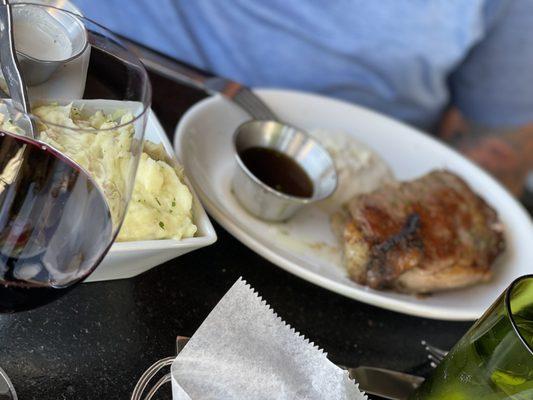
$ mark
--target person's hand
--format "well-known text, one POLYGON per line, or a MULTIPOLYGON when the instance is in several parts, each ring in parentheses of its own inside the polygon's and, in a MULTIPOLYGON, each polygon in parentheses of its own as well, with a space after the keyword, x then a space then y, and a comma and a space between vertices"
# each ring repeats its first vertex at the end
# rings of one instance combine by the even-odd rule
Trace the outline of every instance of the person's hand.
POLYGON ((511 191, 514 195, 519 196, 523 192, 526 178, 529 172, 533 167, 533 125, 525 125, 519 129, 506 132, 492 133, 487 130, 479 129, 473 129, 461 115, 457 109, 453 108, 447 112, 442 120, 439 132, 440 137, 489 172, 511 191))
POLYGON ((519 150, 515 149, 513 145, 508 142, 504 138, 496 136, 490 136, 481 138, 475 142, 467 141, 458 144, 458 150, 489 172, 510 190, 515 196, 520 196, 524 189, 524 186, 528 171, 519 150))

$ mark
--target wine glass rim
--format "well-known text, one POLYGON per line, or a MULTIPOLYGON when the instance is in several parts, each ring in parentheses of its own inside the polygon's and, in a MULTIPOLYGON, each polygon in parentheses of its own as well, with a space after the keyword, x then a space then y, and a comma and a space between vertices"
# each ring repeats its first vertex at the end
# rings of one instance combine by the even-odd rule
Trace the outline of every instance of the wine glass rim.
POLYGON ((511 308, 511 295, 516 285, 525 280, 533 279, 533 274, 528 274, 517 278, 512 282, 506 291, 505 298, 505 305, 508 316, 512 326, 515 333, 526 348, 530 353, 533 357, 533 348, 526 340, 516 322, 511 308))
MULTIPOLYGON (((26 112, 20 109, 16 104, 12 104, 13 108, 18 112, 28 117, 33 120, 41 122, 47 126, 75 131, 85 132, 106 131, 115 130, 125 126, 128 126, 145 116, 151 105, 152 89, 147 70, 135 53, 130 50, 114 33, 104 26, 95 21, 80 14, 48 4, 40 3, 29 1, 24 1, 11 4, 12 8, 27 5, 36 6, 45 9, 54 9, 68 14, 82 21, 88 21, 103 30, 111 40, 129 54, 136 63, 135 67, 138 67, 144 82, 146 82, 146 92, 143 99, 135 100, 115 100, 118 101, 130 101, 142 104, 142 110, 134 114, 132 119, 120 124, 106 128, 97 128, 73 127, 52 122, 38 116, 31 112, 26 112)), ((68 102, 71 104, 77 101, 82 102, 88 99, 73 99, 68 102)), ((85 49, 89 46, 94 46, 87 41, 85 49)), ((12 100, 9 98, 0 101, 12 100)))

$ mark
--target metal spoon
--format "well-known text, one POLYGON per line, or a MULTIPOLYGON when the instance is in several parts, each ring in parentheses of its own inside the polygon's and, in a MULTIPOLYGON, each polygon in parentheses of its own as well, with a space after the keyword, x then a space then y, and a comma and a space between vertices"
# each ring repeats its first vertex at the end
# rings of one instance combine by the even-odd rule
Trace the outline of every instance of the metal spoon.
POLYGON ((2 72, 6 81, 10 96, 16 109, 23 112, 25 114, 20 113, 13 118, 15 123, 34 139, 36 130, 34 123, 28 115, 31 109, 26 86, 16 55, 14 40, 12 12, 11 6, 8 0, 0 0, 0 63, 2 72))
POLYGON ((130 44, 140 55, 143 62, 146 66, 171 79, 200 89, 210 94, 219 94, 232 101, 249 114, 253 118, 238 127, 234 137, 234 143, 237 168, 232 184, 234 193, 242 206, 258 218, 271 221, 284 221, 291 217, 300 208, 315 201, 322 200, 332 195, 336 189, 338 179, 334 161, 322 144, 303 130, 292 126, 280 120, 272 110, 248 87, 232 80, 212 74, 184 63, 179 63, 147 49, 130 44), (291 196, 265 184, 246 167, 239 155, 240 151, 252 147, 260 147, 272 149, 287 156, 298 164, 307 174, 313 184, 313 195, 308 198, 299 198, 291 196))

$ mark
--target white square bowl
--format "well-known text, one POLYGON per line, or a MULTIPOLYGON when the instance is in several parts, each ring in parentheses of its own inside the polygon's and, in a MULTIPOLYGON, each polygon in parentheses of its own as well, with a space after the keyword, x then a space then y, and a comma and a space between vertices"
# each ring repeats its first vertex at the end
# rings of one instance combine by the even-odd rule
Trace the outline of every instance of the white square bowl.
MULTIPOLYGON (((193 220, 198 229, 195 237, 178 240, 171 239, 124 242, 114 243, 105 258, 97 268, 84 282, 111 280, 129 278, 140 274, 160 264, 197 249, 210 245, 217 240, 216 233, 207 215, 189 181, 185 177, 186 183, 193 196, 193 220)), ((162 143, 166 151, 171 157, 176 158, 174 151, 162 127, 154 113, 150 109, 144 138, 157 144, 162 143)))

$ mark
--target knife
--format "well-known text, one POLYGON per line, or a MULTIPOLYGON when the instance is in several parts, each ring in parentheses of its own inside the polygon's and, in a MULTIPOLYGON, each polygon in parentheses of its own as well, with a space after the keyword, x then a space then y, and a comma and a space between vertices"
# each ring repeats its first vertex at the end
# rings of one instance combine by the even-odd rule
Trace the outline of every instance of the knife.
POLYGON ((363 366, 355 368, 347 368, 350 377, 358 383, 360 389, 369 394, 377 395, 392 400, 408 400, 409 396, 419 387, 425 378, 392 370, 363 366))

